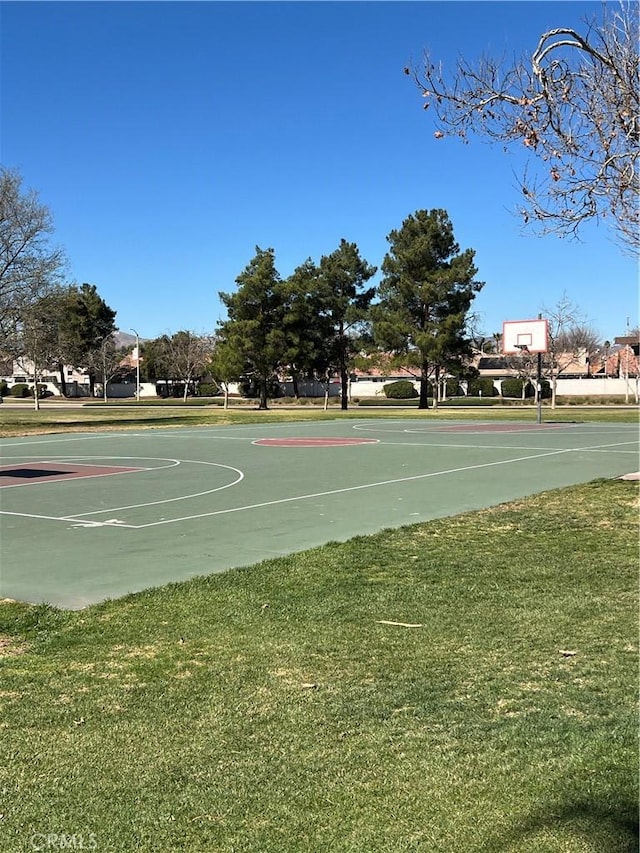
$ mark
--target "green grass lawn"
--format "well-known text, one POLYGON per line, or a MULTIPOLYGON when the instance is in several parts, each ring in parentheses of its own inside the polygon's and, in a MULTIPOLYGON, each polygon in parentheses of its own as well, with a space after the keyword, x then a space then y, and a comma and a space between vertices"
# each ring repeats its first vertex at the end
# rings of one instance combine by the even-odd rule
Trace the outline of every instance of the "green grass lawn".
POLYGON ((243 853, 423 851, 430 853, 620 853, 637 850, 637 691, 638 483, 599 480, 487 510, 377 534, 71 612, 4 602, 0 607, 0 851, 53 849, 46 834, 63 835, 67 848, 106 851, 239 851, 243 853))

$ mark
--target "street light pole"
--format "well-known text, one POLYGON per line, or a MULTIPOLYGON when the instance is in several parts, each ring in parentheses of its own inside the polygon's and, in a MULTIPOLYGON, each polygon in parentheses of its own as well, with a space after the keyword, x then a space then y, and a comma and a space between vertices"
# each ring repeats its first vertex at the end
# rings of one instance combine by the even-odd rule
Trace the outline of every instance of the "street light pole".
POLYGON ((137 331, 132 328, 131 330, 136 336, 136 401, 139 402, 140 400, 140 358, 139 339, 139 335, 137 331))

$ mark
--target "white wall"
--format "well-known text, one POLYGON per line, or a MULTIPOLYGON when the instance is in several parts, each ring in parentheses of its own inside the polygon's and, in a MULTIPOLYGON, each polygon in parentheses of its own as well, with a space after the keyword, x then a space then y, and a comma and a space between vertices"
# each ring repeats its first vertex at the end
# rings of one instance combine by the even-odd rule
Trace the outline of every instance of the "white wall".
MULTIPOLYGON (((628 379, 618 378, 565 379, 559 378, 557 382, 557 394, 565 396, 624 396, 629 395, 631 402, 638 402, 638 381, 634 376, 628 379)), ((375 382, 368 380, 361 380, 351 384, 351 397, 385 397, 383 389, 385 382, 375 382)), ((494 385, 499 393, 502 380, 494 380, 494 385)), ((414 380, 414 385, 419 391, 419 382, 414 380)))
MULTIPOLYGON (((108 383, 108 398, 120 399, 125 398, 136 398, 136 383, 108 383)), ((153 398, 157 397, 155 383, 140 383, 140 397, 153 398)), ((96 392, 97 396, 102 397, 102 384, 96 383, 96 392)))
POLYGON ((628 379, 621 378, 557 379, 557 394, 565 396, 581 396, 585 395, 592 396, 625 396, 629 393, 631 401, 637 402, 638 386, 638 380, 635 376, 628 379))

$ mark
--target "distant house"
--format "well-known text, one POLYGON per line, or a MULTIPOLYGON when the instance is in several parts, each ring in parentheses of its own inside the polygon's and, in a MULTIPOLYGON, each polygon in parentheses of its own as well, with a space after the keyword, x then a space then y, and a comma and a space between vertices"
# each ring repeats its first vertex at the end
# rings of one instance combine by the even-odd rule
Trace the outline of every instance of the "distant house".
MULTIPOLYGON (((25 384, 33 387, 35 381, 33 363, 26 359, 18 359, 6 358, 0 361, 0 382, 4 382, 10 388, 17 384, 25 384)), ((78 369, 65 365, 63 369, 65 377, 65 388, 67 397, 82 397, 89 396, 90 380, 88 370, 78 369)), ((135 384, 137 377, 137 352, 134 346, 134 351, 123 358, 120 363, 120 368, 110 381, 111 384, 135 384)), ((37 385, 53 396, 62 396, 60 377, 58 369, 49 368, 40 374, 37 385)))
MULTIPOLYGON (((26 359, 15 360, 11 359, 0 360, 0 382, 4 382, 10 388, 17 384, 25 384, 33 387, 35 380, 33 363, 26 359)), ((67 392, 67 396, 88 396, 89 378, 86 372, 65 365, 64 369, 67 392)), ((55 396, 60 396, 60 376, 57 369, 50 368, 38 373, 38 387, 42 386, 46 391, 55 396)))

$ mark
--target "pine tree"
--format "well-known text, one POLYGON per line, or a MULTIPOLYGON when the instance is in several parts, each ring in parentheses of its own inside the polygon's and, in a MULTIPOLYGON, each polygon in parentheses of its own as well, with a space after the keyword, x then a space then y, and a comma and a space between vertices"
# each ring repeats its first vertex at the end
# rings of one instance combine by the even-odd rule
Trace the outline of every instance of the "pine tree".
POLYGON ((453 233, 453 228, 446 211, 438 208, 430 211, 420 210, 406 218, 400 229, 391 231, 387 238, 390 248, 381 266, 384 276, 379 288, 379 301, 373 310, 374 336, 379 345, 399 358, 405 366, 415 368, 420 373, 420 393, 419 408, 428 408, 428 385, 431 378, 437 388, 442 372, 459 369, 464 358, 471 354, 471 343, 467 331, 468 314, 473 300, 484 284, 475 280, 474 250, 468 249, 461 253, 453 233))

